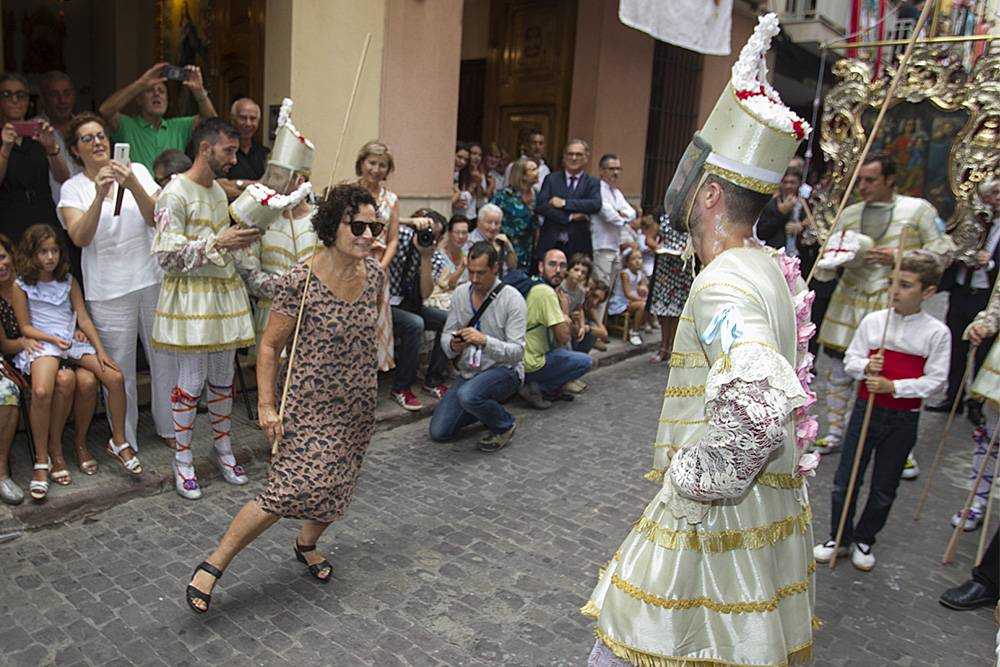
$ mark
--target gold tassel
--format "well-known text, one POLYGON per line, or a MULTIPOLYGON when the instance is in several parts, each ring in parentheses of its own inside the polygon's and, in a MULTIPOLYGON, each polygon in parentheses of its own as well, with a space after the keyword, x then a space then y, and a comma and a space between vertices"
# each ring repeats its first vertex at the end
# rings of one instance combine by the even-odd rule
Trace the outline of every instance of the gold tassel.
POLYGON ((593 620, 598 620, 600 610, 594 602, 593 600, 589 600, 584 606, 580 608, 580 613, 584 616, 592 619, 593 620))
POLYGON ((812 629, 817 630, 821 629, 824 625, 824 621, 819 617, 814 615, 812 618, 812 629))
POLYGON ((651 482, 662 482, 664 478, 665 473, 665 469, 652 469, 646 473, 643 477, 647 480, 651 482))

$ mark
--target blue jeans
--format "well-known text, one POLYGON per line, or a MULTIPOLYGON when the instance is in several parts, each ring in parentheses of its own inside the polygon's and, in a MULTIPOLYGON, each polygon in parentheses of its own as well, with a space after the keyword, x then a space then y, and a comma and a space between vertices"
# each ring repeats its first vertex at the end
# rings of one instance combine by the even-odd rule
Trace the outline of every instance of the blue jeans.
POLYGON ((431 386, 443 383, 444 373, 448 361, 440 345, 441 334, 447 317, 447 312, 438 308, 423 307, 420 316, 394 305, 391 310, 396 353, 396 363, 393 390, 398 391, 409 389, 417 379, 421 343, 425 329, 437 332, 431 353, 426 374, 425 384, 431 386))
POLYGON ((509 367, 495 366, 480 373, 470 379, 458 378, 435 408, 430 423, 430 436, 432 440, 439 442, 451 439, 462 427, 481 422, 494 434, 500 434, 510 429, 514 423, 514 418, 499 402, 512 396, 520 386, 520 379, 517 373, 509 367))
POLYGON ((543 394, 548 394, 558 391, 567 383, 581 377, 591 369, 593 362, 592 358, 587 354, 559 348, 554 348, 545 355, 545 365, 537 371, 525 375, 525 384, 536 383, 543 394))
MULTIPOLYGON (((892 410, 873 406, 872 416, 854 490, 850 502, 841 545, 848 545, 855 541, 871 546, 875 544, 876 534, 884 527, 894 500, 907 457, 916 443, 920 411, 892 410), (864 472, 874 457, 871 487, 865 507, 857 524, 853 523, 856 502, 864 479, 864 472)), ((858 398, 855 403, 841 452, 831 494, 831 539, 835 539, 839 521, 845 503, 853 461, 859 440, 867 401, 858 398)))

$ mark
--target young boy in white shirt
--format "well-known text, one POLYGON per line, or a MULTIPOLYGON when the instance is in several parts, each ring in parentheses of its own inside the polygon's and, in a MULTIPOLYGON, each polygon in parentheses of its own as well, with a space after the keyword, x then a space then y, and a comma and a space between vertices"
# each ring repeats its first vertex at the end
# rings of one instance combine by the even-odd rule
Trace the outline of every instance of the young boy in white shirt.
POLYGON ((860 381, 858 396, 850 420, 832 490, 831 525, 830 539, 814 548, 816 562, 827 563, 837 548, 839 555, 845 555, 850 547, 852 563, 858 570, 869 571, 876 565, 872 549, 876 535, 886 523, 907 457, 916 443, 921 403, 947 381, 950 355, 950 332, 946 325, 922 310, 922 302, 934 294, 943 269, 934 253, 925 250, 910 250, 903 255, 897 282, 890 289, 890 308, 870 313, 860 323, 845 355, 845 372, 860 381), (835 539, 869 395, 875 394, 872 416, 839 550, 835 539), (870 493, 860 519, 855 524, 852 517, 866 467, 874 456, 870 493), (884 354, 879 353, 887 317, 889 321, 884 354))

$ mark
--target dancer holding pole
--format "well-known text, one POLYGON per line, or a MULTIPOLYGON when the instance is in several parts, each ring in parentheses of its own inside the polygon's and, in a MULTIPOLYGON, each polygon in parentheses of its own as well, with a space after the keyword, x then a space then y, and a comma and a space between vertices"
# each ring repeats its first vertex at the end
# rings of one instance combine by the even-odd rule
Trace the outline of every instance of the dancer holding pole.
POLYGON ((859 570, 868 571, 876 565, 872 549, 877 534, 886 523, 908 454, 916 442, 921 402, 947 381, 950 350, 950 333, 945 325, 922 310, 922 302, 934 294, 943 269, 935 254, 926 250, 911 250, 903 254, 894 271, 890 307, 867 315, 861 322, 845 354, 845 372, 853 379, 862 380, 851 418, 832 492, 831 525, 830 539, 814 548, 815 559, 834 568, 838 555, 846 555, 850 544, 852 564, 859 570), (853 518, 857 487, 862 483, 865 469, 874 457, 871 488, 861 519, 854 525, 853 518))

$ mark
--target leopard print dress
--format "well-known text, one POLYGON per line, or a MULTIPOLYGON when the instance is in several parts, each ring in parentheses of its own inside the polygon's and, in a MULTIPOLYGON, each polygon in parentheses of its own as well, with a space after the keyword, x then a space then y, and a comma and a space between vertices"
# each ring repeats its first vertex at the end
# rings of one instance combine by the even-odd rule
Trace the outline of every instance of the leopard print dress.
MULTIPOLYGON (((284 436, 270 467, 267 484, 258 497, 258 502, 265 511, 284 517, 328 523, 340 519, 354 495, 356 484, 374 429, 377 394, 377 349, 376 326, 379 296, 383 293, 386 277, 375 259, 365 258, 366 280, 360 296, 352 304, 338 299, 325 284, 314 276, 310 281, 283 423, 284 436)), ((284 276, 270 310, 292 318, 296 316, 307 272, 305 265, 297 264, 284 276)), ((283 382, 286 372, 279 369, 278 382, 283 382)))

